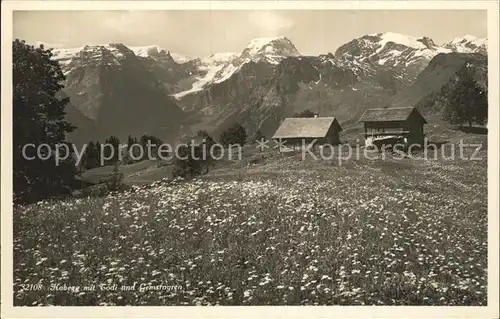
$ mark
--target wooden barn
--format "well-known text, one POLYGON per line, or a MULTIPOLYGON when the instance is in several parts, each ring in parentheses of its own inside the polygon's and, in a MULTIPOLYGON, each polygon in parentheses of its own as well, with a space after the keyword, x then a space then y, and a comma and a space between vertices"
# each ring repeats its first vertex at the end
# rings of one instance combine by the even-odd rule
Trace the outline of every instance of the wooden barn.
POLYGON ((320 117, 316 116, 311 118, 286 118, 281 124, 275 133, 272 138, 283 142, 285 147, 297 148, 303 145, 308 145, 315 140, 317 140, 315 146, 326 144, 336 145, 340 143, 339 132, 343 130, 335 117, 320 117))
POLYGON ((422 145, 424 141, 424 126, 427 122, 424 117, 420 114, 416 108, 412 107, 402 107, 400 108, 388 108, 368 109, 361 117, 359 121, 364 123, 364 131, 365 145, 368 146, 376 144, 393 144, 394 142, 408 144, 417 144, 422 145))

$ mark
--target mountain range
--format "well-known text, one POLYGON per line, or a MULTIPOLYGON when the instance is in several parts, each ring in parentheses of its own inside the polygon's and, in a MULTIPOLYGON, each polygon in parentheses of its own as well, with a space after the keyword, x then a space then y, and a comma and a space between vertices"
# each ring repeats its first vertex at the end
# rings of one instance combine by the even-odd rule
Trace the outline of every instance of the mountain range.
POLYGON ((323 116, 336 116, 341 123, 354 122, 366 108, 396 105, 415 106, 430 114, 441 112, 440 104, 432 104, 445 86, 453 86, 455 76, 463 67, 473 65, 477 82, 487 89, 487 41, 469 35, 438 45, 428 37, 417 38, 390 32, 365 35, 342 45, 334 52, 312 56, 302 55, 288 37, 254 38, 239 52, 216 53, 204 58, 188 58, 155 45, 139 47, 115 43, 99 45, 88 45, 78 48, 53 50, 53 59, 58 60, 67 79, 63 93, 71 98, 67 119, 79 128, 69 138, 82 143, 90 139, 102 139, 114 134, 122 140, 129 134, 137 135, 145 133, 155 135, 166 141, 175 141, 200 129, 206 130, 215 137, 235 122, 241 123, 250 135, 259 130, 266 136, 270 136, 284 118, 302 110, 309 109, 323 116))

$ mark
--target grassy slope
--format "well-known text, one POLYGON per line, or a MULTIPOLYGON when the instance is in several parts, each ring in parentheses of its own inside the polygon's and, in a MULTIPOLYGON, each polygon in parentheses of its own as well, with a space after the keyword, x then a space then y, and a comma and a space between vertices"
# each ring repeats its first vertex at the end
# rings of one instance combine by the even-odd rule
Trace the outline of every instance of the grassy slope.
MULTIPOLYGON (((150 160, 128 165, 121 165, 119 169, 124 175, 124 184, 131 185, 137 184, 141 185, 155 182, 165 178, 171 178, 172 166, 167 166, 157 167, 157 161, 150 160)), ((460 139, 463 139, 469 143, 476 141, 486 144, 487 139, 485 135, 468 134, 451 128, 438 119, 433 119, 431 124, 426 125, 426 133, 430 142, 441 143, 451 143, 456 142, 460 139)), ((355 123, 344 127, 340 135, 341 141, 353 145, 359 144, 363 145, 362 135, 363 131, 362 123, 355 123)), ((113 172, 113 166, 105 166, 86 171, 83 176, 84 180, 93 184, 110 179, 113 172)), ((243 151, 243 159, 242 163, 234 163, 234 161, 222 161, 215 166, 217 167, 224 167, 227 169, 232 169, 239 166, 245 166, 251 157, 258 153, 254 145, 246 145, 243 151), (231 162, 234 166, 228 166, 231 162)), ((272 147, 273 143, 267 144, 272 147)))
MULTIPOLYGON (((69 305, 118 304, 152 305, 191 304, 395 304, 486 305, 487 225, 487 172, 486 150, 481 150, 482 161, 426 161, 418 158, 396 161, 391 159, 371 161, 363 158, 343 162, 340 167, 336 161, 302 161, 294 157, 274 158, 250 168, 239 162, 215 170, 200 179, 178 184, 159 184, 102 198, 40 203, 14 209, 14 272, 16 305, 47 304, 69 305), (84 285, 104 283, 131 284, 135 281, 144 284, 182 285, 182 291, 121 291, 65 292, 20 290, 20 283, 42 283, 46 290, 51 284, 84 285)), ((459 134, 442 127, 434 127, 429 134, 436 141, 458 142, 459 134)), ((486 141, 486 135, 462 134, 469 141, 486 141)))
MULTIPOLYGON (((131 185, 149 183, 160 180, 164 178, 169 178, 172 168, 171 166, 164 166, 158 167, 158 162, 155 160, 148 160, 127 165, 120 165, 119 170, 124 176, 123 182, 128 185, 131 185)), ((82 178, 89 183, 94 184, 109 180, 112 177, 114 166, 104 166, 85 171, 82 178)))

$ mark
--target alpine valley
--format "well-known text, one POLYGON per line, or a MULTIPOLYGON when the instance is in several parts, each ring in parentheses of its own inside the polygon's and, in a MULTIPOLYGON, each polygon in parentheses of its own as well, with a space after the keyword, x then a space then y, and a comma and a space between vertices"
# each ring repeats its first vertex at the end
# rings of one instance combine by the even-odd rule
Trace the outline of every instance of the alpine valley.
POLYGON ((355 122, 365 109, 372 107, 401 106, 417 106, 425 115, 438 118, 448 89, 456 84, 464 68, 473 66, 475 80, 487 90, 487 40, 468 35, 439 45, 427 37, 418 38, 394 33, 376 33, 357 38, 339 47, 335 52, 312 56, 303 55, 288 37, 259 38, 252 40, 239 52, 217 53, 201 58, 187 58, 154 45, 138 47, 115 43, 53 50, 53 59, 58 60, 67 79, 61 96, 69 96, 71 102, 67 108, 67 120, 79 128, 68 137, 73 142, 78 144, 97 139, 102 140, 111 135, 124 139, 129 135, 152 134, 166 141, 174 142, 185 136, 203 128, 215 138, 225 129, 236 122, 242 123, 250 136, 258 130, 268 137, 276 130, 283 118, 290 116, 299 111, 309 109, 323 116, 336 116, 343 126, 355 122))

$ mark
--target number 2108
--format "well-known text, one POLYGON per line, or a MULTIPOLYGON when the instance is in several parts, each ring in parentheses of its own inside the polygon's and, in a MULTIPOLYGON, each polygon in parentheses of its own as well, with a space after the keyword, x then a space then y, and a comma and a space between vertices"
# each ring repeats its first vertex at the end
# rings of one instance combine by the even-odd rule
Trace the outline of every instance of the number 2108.
POLYGON ((20 285, 23 290, 32 291, 38 291, 43 289, 42 285, 40 284, 22 284, 20 285))

